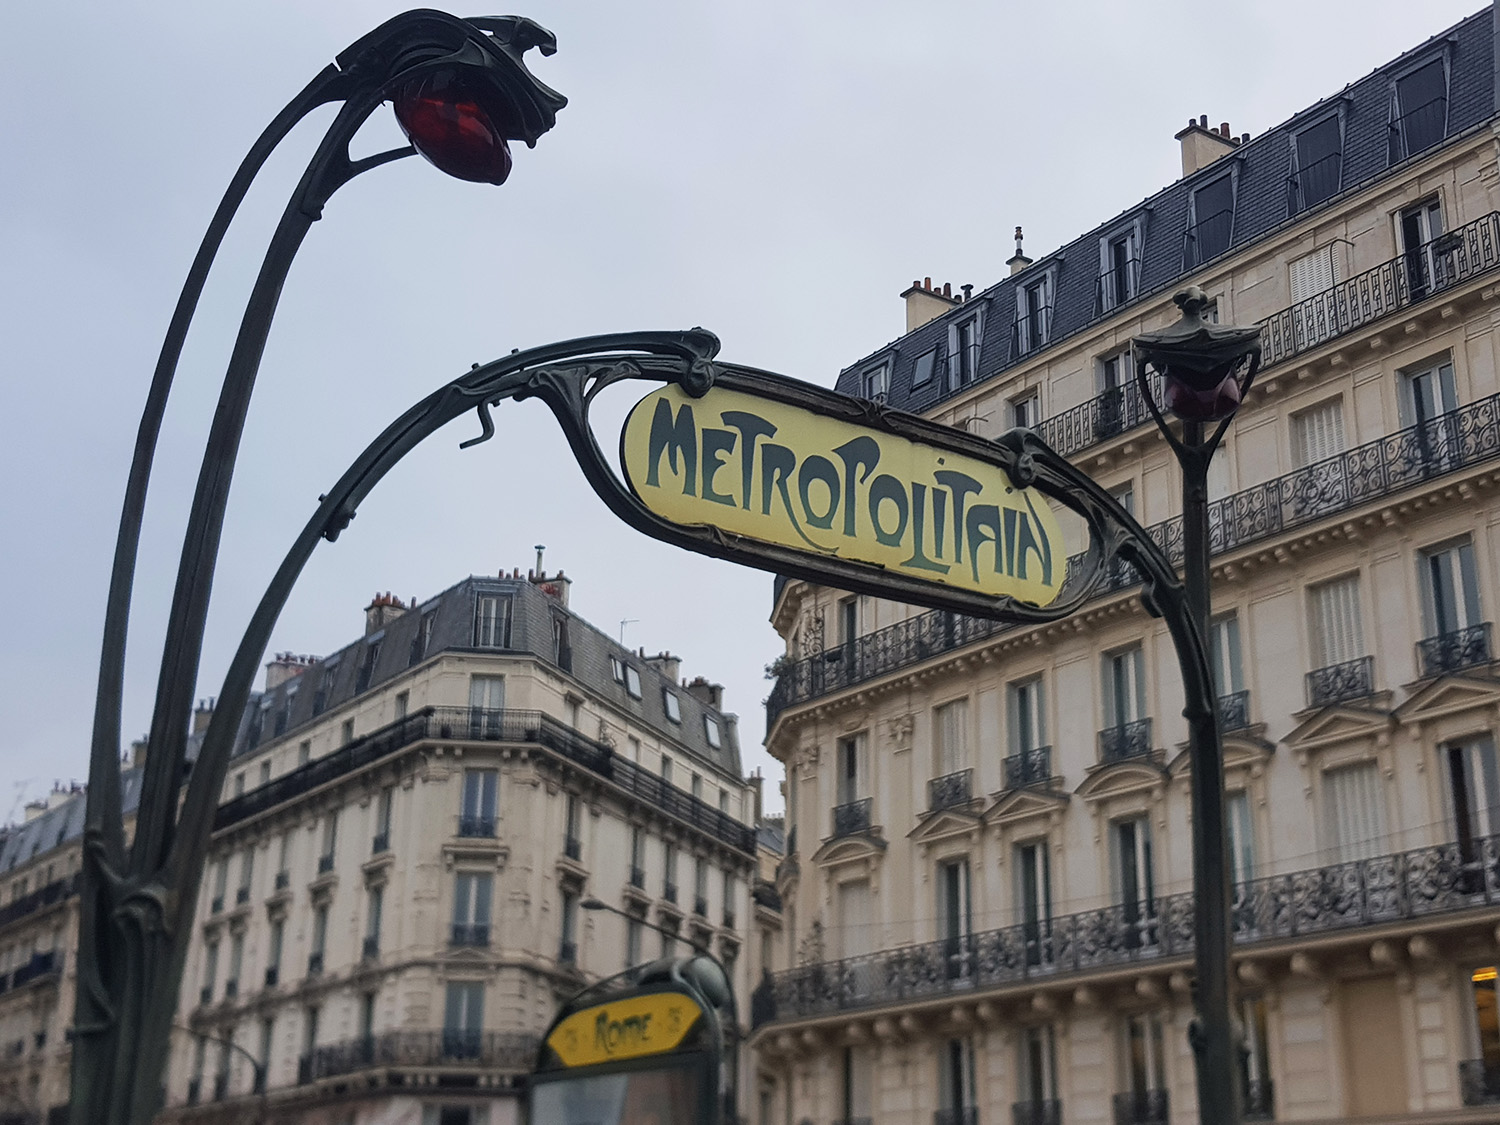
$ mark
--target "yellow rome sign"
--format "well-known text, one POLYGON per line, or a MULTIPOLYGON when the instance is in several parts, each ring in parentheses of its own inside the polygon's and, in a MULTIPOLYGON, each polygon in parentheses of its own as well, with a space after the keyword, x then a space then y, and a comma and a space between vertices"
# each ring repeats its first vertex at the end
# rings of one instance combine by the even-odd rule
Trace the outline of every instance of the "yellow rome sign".
POLYGON ((665 991, 630 997, 584 1009, 570 1015, 555 1026, 547 1037, 547 1044, 556 1054, 563 1065, 569 1068, 623 1060, 667 1052, 679 1046, 702 1014, 702 1010, 692 998, 681 992, 665 991))
POLYGON ((622 461, 627 480, 641 501, 656 515, 680 525, 708 525, 733 534, 802 551, 870 563, 925 580, 1044 606, 1056 599, 1065 575, 1066 554, 1056 519, 1045 498, 1033 490, 1016 488, 1000 466, 756 396, 718 388, 695 400, 671 384, 648 395, 631 410, 622 435, 622 461))

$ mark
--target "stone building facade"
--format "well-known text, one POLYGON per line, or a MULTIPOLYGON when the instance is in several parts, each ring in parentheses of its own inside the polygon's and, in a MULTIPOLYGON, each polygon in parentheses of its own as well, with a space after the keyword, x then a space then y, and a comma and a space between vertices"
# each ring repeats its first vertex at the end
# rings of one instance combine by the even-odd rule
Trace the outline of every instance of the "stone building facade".
MULTIPOLYGON (((1212 485, 1213 654, 1224 726, 1233 865, 1236 1003, 1246 1048, 1240 1083, 1248 1117, 1264 1120, 1500 1121, 1500 820, 1500 686, 1491 622, 1500 605, 1500 192, 1494 11, 1486 9, 1254 139, 1198 119, 1182 132, 1183 179, 1055 252, 1031 261, 1018 248, 1008 277, 977 294, 919 282, 907 291, 907 334, 844 371, 838 389, 987 435, 1028 425, 1109 488, 1175 558, 1181 558, 1180 478, 1135 389, 1129 339, 1177 319, 1171 295, 1189 282, 1205 289, 1221 321, 1263 325, 1264 367, 1215 464, 1212 485)), ((1166 631, 1141 608, 1130 569, 1120 567, 1072 620, 1040 627, 1006 627, 779 580, 772 620, 788 645, 768 707, 768 749, 787 766, 787 847, 774 879, 783 907, 775 971, 754 996, 759 1125, 888 1122, 1153 1125, 1197 1120, 1191 1048, 1192 880, 1183 691, 1166 631)))

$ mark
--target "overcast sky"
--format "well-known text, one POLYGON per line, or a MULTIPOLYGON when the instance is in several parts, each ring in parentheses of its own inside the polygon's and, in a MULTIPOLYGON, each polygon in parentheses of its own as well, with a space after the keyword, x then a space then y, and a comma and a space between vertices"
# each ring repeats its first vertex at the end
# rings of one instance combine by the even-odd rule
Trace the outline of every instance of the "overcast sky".
MULTIPOLYGON (((790 3, 534 0, 520 10, 556 32, 560 52, 531 66, 570 102, 535 150, 517 149, 511 182, 498 188, 451 181, 418 159, 379 169, 341 190, 309 237, 284 290, 243 442, 217 578, 198 694, 213 695, 252 606, 319 495, 383 426, 436 385, 511 350, 604 331, 705 326, 722 337, 724 357, 830 386, 838 371, 902 333, 901 291, 917 276, 983 288, 1003 275, 1018 223, 1033 257, 1117 213, 1178 177, 1177 129, 1198 113, 1256 135, 1478 9, 1476 0, 1177 3, 790 3)), ((272 115, 346 44, 400 9, 380 2, 113 3, 9 4, 0 50, 0 341, 6 409, 0 461, 0 585, 10 606, 0 642, 0 820, 58 780, 85 776, 102 613, 125 473, 155 356, 192 253, 234 167, 272 115)), ((780 650, 769 624, 771 577, 658 545, 619 524, 587 488, 546 408, 530 402, 498 409, 496 440, 460 453, 474 420, 455 422, 395 470, 336 544, 321 547, 284 614, 271 649, 324 654, 356 638, 373 592, 423 598, 466 576, 531 565, 535 543, 573 579, 574 609, 631 645, 680 654, 684 673, 724 682, 727 708, 739 713, 746 768, 766 768, 769 806, 781 771, 762 751, 764 667, 780 650)), ((235 325, 270 229, 329 114, 295 132, 265 171, 225 246, 190 337, 157 461, 134 606, 124 726, 127 739, 146 730, 185 511, 235 325)), ((383 111, 357 150, 372 151, 398 138, 383 111)))

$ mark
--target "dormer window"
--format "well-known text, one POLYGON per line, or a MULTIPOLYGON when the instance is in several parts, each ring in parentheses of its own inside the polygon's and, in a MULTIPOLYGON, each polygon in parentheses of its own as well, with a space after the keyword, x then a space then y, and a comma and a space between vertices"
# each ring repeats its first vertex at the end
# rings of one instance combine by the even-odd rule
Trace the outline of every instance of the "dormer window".
POLYGON ((974 381, 977 376, 980 355, 982 327, 980 316, 977 312, 958 321, 949 328, 948 390, 953 391, 974 381))
POLYGON ((1294 215, 1331 197, 1341 191, 1342 159, 1342 123, 1340 115, 1335 113, 1299 131, 1292 139, 1292 170, 1289 180, 1289 214, 1294 215))
POLYGON ((1100 239, 1100 271, 1096 296, 1096 313, 1101 314, 1118 307, 1133 299, 1137 294, 1140 271, 1141 251, 1141 227, 1138 221, 1123 230, 1116 230, 1100 239))
POLYGON ((677 696, 671 691, 663 688, 663 700, 667 720, 680 725, 681 719, 680 702, 677 696))
POLYGON ((860 396, 874 402, 884 402, 888 391, 890 368, 889 362, 882 362, 864 371, 860 378, 860 396))
POLYGON ((1189 223, 1184 246, 1184 268, 1192 269, 1224 253, 1229 247, 1232 238, 1235 194, 1234 173, 1230 171, 1202 184, 1191 193, 1189 207, 1189 223))
POLYGON ((710 747, 717 750, 721 748, 721 733, 717 719, 711 716, 704 715, 705 736, 710 747))
POLYGON ((1436 144, 1446 136, 1448 100, 1447 66, 1444 58, 1438 56, 1396 77, 1392 86, 1389 133, 1389 162, 1393 165, 1436 144))
POLYGON ((1044 273, 1036 280, 1017 289, 1017 311, 1014 340, 1018 354, 1027 354, 1044 346, 1050 341, 1052 316, 1053 280, 1049 273, 1044 273))
POLYGON ((912 383, 913 390, 932 382, 936 358, 936 349, 934 348, 923 353, 917 357, 914 367, 912 383))

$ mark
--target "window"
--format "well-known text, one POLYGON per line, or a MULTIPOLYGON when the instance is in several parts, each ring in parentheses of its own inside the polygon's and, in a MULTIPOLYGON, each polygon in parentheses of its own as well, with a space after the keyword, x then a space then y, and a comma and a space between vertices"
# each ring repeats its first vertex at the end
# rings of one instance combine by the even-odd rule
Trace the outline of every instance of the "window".
POLYGON ((266 1071, 270 1068, 274 1038, 275 1020, 273 1016, 262 1019, 258 1058, 261 1064, 261 1068, 257 1076, 254 1092, 263 1094, 267 1076, 266 1071))
POLYGON ((377 884, 367 889, 367 913, 365 933, 364 951, 365 957, 374 956, 378 950, 381 930, 383 903, 383 885, 377 884))
POLYGON ((253 877, 254 857, 254 845, 246 847, 241 859, 237 895, 237 903, 243 903, 249 900, 253 877))
POLYGON ((1112 498, 1124 509, 1127 514, 1134 516, 1136 512, 1134 504, 1134 496, 1133 481, 1127 481, 1107 490, 1112 498))
POLYGON ((663 781, 669 785, 673 784, 674 764, 671 758, 663 754, 661 761, 661 776, 663 781))
POLYGON ((397 693, 394 699, 394 718, 399 721, 407 717, 409 709, 410 693, 404 690, 403 692, 397 693))
POLYGON ((338 658, 333 658, 324 663, 318 689, 314 694, 312 713, 315 716, 321 714, 334 694, 339 663, 338 658))
POLYGON ((663 701, 667 719, 674 723, 680 724, 681 720, 680 702, 677 696, 671 691, 663 688, 663 701))
POLYGON ((690 793, 695 799, 702 800, 703 794, 703 779, 700 774, 693 772, 690 777, 690 793))
POLYGON ((1500 1005, 1497 1000, 1497 969, 1494 965, 1477 968, 1471 971, 1472 1035, 1486 1077, 1500 1070, 1500 1005))
POLYGON ((430 610, 423 613, 420 619, 419 625, 410 647, 408 666, 413 666, 426 657, 430 651, 437 610, 430 610))
MULTIPOLYGON (((1055 1036, 1051 1025, 1025 1027, 1020 1030, 1020 1056, 1018 1072, 1018 1086, 1019 1102, 1028 1103, 1055 1101, 1059 1098, 1056 1070, 1055 1036)), ((1040 1114, 1027 1115, 1027 1120, 1043 1120, 1040 1114)))
POLYGON ((638 700, 642 698, 641 680, 638 670, 632 666, 626 665, 626 681, 627 691, 630 696, 638 700))
POLYGON ((622 660, 613 655, 609 657, 610 662, 612 679, 617 683, 625 683, 625 665, 622 660))
POLYGON ((572 671, 572 651, 570 637, 569 620, 563 615, 554 615, 552 620, 554 660, 558 667, 565 671, 572 671))
POLYGON ((627 744, 629 760, 634 763, 640 764, 641 760, 641 743, 640 739, 632 735, 627 735, 627 744))
POLYGON ((481 594, 476 599, 474 622, 474 646, 481 648, 509 648, 511 606, 511 597, 489 594, 481 594))
POLYGON ((1155 913, 1154 894, 1154 864, 1149 818, 1142 816, 1118 821, 1113 824, 1110 836, 1113 858, 1114 889, 1117 902, 1122 906, 1122 920, 1126 928, 1124 940, 1128 948, 1134 949, 1155 944, 1153 930, 1155 913))
POLYGON ((279 967, 283 952, 285 923, 284 918, 278 917, 271 922, 268 946, 265 980, 268 987, 274 986, 279 976, 279 967))
POLYGON ((1026 944, 1027 965, 1052 964, 1051 931, 1050 927, 1052 910, 1049 849, 1046 839, 1019 844, 1015 848, 1015 906, 1026 944))
POLYGON ((860 377, 861 397, 874 402, 884 401, 888 391, 890 367, 888 362, 883 362, 864 371, 860 377))
POLYGON ((341 745, 349 745, 354 739, 354 731, 355 723, 353 717, 343 722, 341 728, 341 745))
MULTIPOLYGON (((1330 244, 1288 262, 1288 274, 1291 304, 1299 306, 1334 288, 1339 280, 1338 260, 1334 245, 1330 244)), ((1296 330, 1303 335, 1305 345, 1334 334, 1337 326, 1333 320, 1323 323, 1331 310, 1323 307, 1308 308, 1302 307, 1293 311, 1296 330)))
POLYGON ((310 760, 311 740, 304 740, 299 744, 298 751, 298 767, 307 765, 310 760))
POLYGON ((1247 1118, 1253 1114, 1257 1119, 1270 1120, 1273 1116, 1269 1056, 1269 1041, 1265 998, 1260 995, 1248 995, 1241 998, 1239 1005, 1243 1036, 1241 1048, 1241 1110, 1247 1118))
POLYGON ((1139 230, 1133 226, 1125 231, 1119 232, 1100 240, 1100 273, 1098 289, 1097 311, 1101 313, 1115 308, 1136 297, 1139 263, 1139 230))
POLYGON ((329 904, 323 902, 314 907, 312 933, 310 946, 309 975, 315 975, 322 971, 326 942, 329 913, 329 904))
POLYGON ((266 721, 270 713, 272 702, 271 698, 267 697, 262 699, 259 705, 252 714, 251 722, 247 737, 248 748, 253 749, 259 745, 266 727, 266 721))
POLYGON ((1386 844, 1383 796, 1376 763, 1360 762, 1326 771, 1323 775, 1325 833, 1334 863, 1339 863, 1372 857, 1381 853, 1386 844))
POLYGON ((1009 405, 1011 426, 1017 428, 1035 429, 1039 425, 1041 418, 1039 393, 1034 392, 1012 400, 1009 405))
POLYGON ((1434 471, 1455 466, 1463 448, 1457 420, 1451 413, 1458 408, 1452 363, 1446 360, 1401 372, 1398 399, 1401 425, 1414 431, 1415 451, 1422 465, 1434 471))
POLYGON ((630 880, 631 886, 644 887, 645 847, 645 834, 640 827, 632 827, 631 832, 630 859, 631 867, 630 880))
POLYGON ((1039 676, 1007 685, 1007 715, 1010 754, 1022 754, 1040 747, 1046 744, 1046 733, 1043 680, 1039 676))
POLYGON ((706 739, 709 746, 715 750, 720 749, 722 744, 719 724, 716 718, 705 714, 703 718, 706 739))
POLYGON ((1361 624, 1359 575, 1355 574, 1312 587, 1309 591, 1315 668, 1326 668, 1360 659, 1365 655, 1361 624))
POLYGON ((461 872, 455 875, 455 890, 452 923, 452 944, 482 946, 489 944, 492 896, 492 876, 487 873, 461 872))
POLYGON ((1141 421, 1139 409, 1133 406, 1134 398, 1129 396, 1129 388, 1136 382, 1132 352, 1128 349, 1100 358, 1098 372, 1099 398, 1099 413, 1095 423, 1095 437, 1103 439, 1117 434, 1141 421))
POLYGON ((270 781, 271 775, 271 761, 268 759, 260 763, 258 784, 265 785, 270 781))
POLYGON ((694 910, 696 914, 707 916, 708 866, 706 860, 702 857, 696 857, 694 869, 695 889, 695 899, 694 910))
POLYGON ((642 959, 642 950, 643 924, 640 918, 632 914, 626 921, 626 937, 625 968, 629 968, 639 964, 642 959))
POLYGON ((981 343, 981 329, 980 316, 976 314, 965 318, 950 326, 948 348, 949 357, 947 381, 949 391, 955 390, 974 381, 977 377, 981 343))
POLYGON ((227 891, 229 868, 229 860, 227 856, 220 859, 215 866, 213 889, 213 898, 211 904, 211 913, 217 913, 223 909, 227 891))
POLYGON ((309 1005, 305 1012, 304 1022, 303 1055, 312 1055, 317 1043, 320 1011, 318 1005, 309 1005))
POLYGON ((964 1112, 975 1107, 975 1072, 973 1047, 967 1039, 951 1039, 939 1045, 939 1108, 953 1121, 965 1120, 964 1112))
POLYGON ((280 836, 278 867, 278 890, 283 881, 280 876, 288 874, 290 870, 291 847, 294 830, 288 829, 280 836))
POLYGON ((1342 411, 1342 399, 1334 398, 1291 416, 1292 457, 1294 465, 1299 468, 1314 464, 1341 453, 1346 448, 1342 411))
POLYGON ((1191 194, 1189 206, 1189 225, 1185 248, 1185 268, 1194 268, 1224 253, 1230 246, 1233 227, 1235 188, 1233 173, 1226 173, 1196 188, 1191 194))
POLYGON ((201 990, 200 999, 201 1003, 206 1004, 212 1001, 217 978, 219 943, 216 939, 207 943, 205 947, 205 955, 204 982, 201 990))
POLYGON ((479 1058, 482 1040, 484 995, 484 983, 477 981, 451 981, 447 984, 444 1010, 443 1053, 447 1058, 479 1058))
POLYGON ((730 791, 726 788, 719 791, 719 809, 721 813, 729 814, 730 810, 730 791))
POLYGON ((969 865, 967 859, 957 859, 939 863, 937 869, 936 903, 938 940, 943 943, 946 969, 949 979, 967 976, 972 928, 970 896, 969 865))
POLYGON ((934 726, 935 776, 947 776, 967 768, 969 764, 968 743, 968 699, 959 699, 940 705, 934 709, 934 726))
POLYGON ((1220 696, 1232 695, 1243 690, 1240 639, 1237 616, 1231 613, 1212 620, 1210 631, 1210 656, 1215 685, 1220 696))
POLYGON ((664 845, 664 886, 663 897, 670 902, 677 902, 677 847, 672 843, 667 841, 664 845))
POLYGON ((336 849, 338 816, 336 810, 328 813, 323 820, 322 847, 319 863, 319 872, 324 872, 332 869, 336 849))
POLYGON ((565 854, 570 858, 576 860, 581 859, 581 802, 576 794, 569 793, 566 797, 565 806, 565 854))
POLYGON ((358 1025, 360 1037, 367 1042, 373 1037, 377 994, 373 992, 366 992, 361 997, 359 1021, 358 1025))
POLYGON ((361 665, 357 673, 355 689, 356 693, 364 692, 370 685, 382 646, 383 633, 372 636, 367 640, 361 665))
POLYGON ((1388 155, 1390 163, 1394 164, 1433 146, 1445 137, 1447 125, 1447 78, 1445 60, 1437 57, 1409 71, 1396 79, 1392 89, 1391 100, 1388 155))
POLYGON ((471 675, 469 687, 469 736, 474 739, 504 737, 505 680, 503 676, 483 675, 471 675))
MULTIPOLYGON (((1165 1060, 1162 1025, 1158 1017, 1153 1014, 1142 1013, 1126 1016, 1123 1029, 1124 1074, 1127 1086, 1126 1093, 1142 1098, 1151 1093, 1166 1089, 1165 1060)), ((1138 1114, 1133 1120, 1142 1120, 1138 1114)))
POLYGON ((1495 745, 1489 737, 1480 737, 1443 746, 1439 751, 1444 763, 1456 838, 1463 861, 1471 865, 1477 858, 1476 841, 1500 835, 1500 770, 1497 766, 1495 745))
POLYGON ((836 606, 837 643, 848 651, 849 656, 852 660, 853 647, 860 634, 860 599, 854 595, 840 599, 836 606))
POLYGON ((913 389, 923 386, 931 382, 934 372, 936 356, 936 349, 934 348, 923 353, 917 357, 914 367, 912 385, 913 389))
POLYGON ((373 851, 379 852, 389 847, 394 795, 394 787, 387 786, 380 791, 376 804, 373 844, 373 851))
POLYGON ((1019 353, 1028 353, 1046 345, 1050 339, 1052 303, 1052 279, 1050 274, 1045 274, 1036 281, 1020 287, 1017 291, 1016 343, 1019 353))
POLYGON ((729 870, 724 870, 722 880, 722 908, 725 927, 733 928, 734 923, 736 899, 736 884, 733 872, 729 870))
POLYGON ((1465 540, 1421 551, 1419 555, 1419 583, 1421 591, 1425 635, 1430 638, 1449 636, 1479 625, 1482 619, 1472 541, 1465 540))
POLYGON ((1435 241, 1445 231, 1441 203, 1439 198, 1430 198, 1400 211, 1397 221, 1399 239, 1405 263, 1406 279, 1410 300, 1419 300, 1448 281, 1448 264, 1446 258, 1438 254, 1435 241))
POLYGON ((1137 646, 1103 656, 1102 677, 1105 727, 1123 727, 1142 719, 1145 713, 1144 663, 1142 649, 1137 646))
POLYGON ((1243 889, 1255 876, 1255 859, 1254 838, 1249 797, 1245 790, 1237 790, 1226 794, 1225 803, 1226 821, 1232 886, 1243 889))
POLYGON ((561 897, 560 913, 561 931, 558 961, 567 964, 577 963, 576 923, 578 904, 578 894, 571 890, 563 890, 561 897))
POLYGON ((274 733, 277 737, 284 733, 290 722, 290 718, 299 683, 295 681, 287 686, 276 714, 274 725, 274 733))
POLYGON ((1342 156, 1342 122, 1339 114, 1333 114, 1300 130, 1292 140, 1293 171, 1289 179, 1289 214, 1296 214, 1333 196, 1341 190, 1342 156))
POLYGON ((845 1047, 843 1051, 841 1092, 843 1113, 842 1120, 847 1123, 872 1120, 872 1092, 874 1085, 874 1061, 868 1049, 856 1047, 845 1047))
POLYGON ((463 777, 459 831, 459 836, 474 837, 493 837, 495 830, 498 777, 498 771, 491 769, 465 769, 463 777))
POLYGON ((868 767, 866 761, 865 736, 862 732, 839 740, 836 744, 836 803, 844 805, 861 799, 866 793, 868 767))

